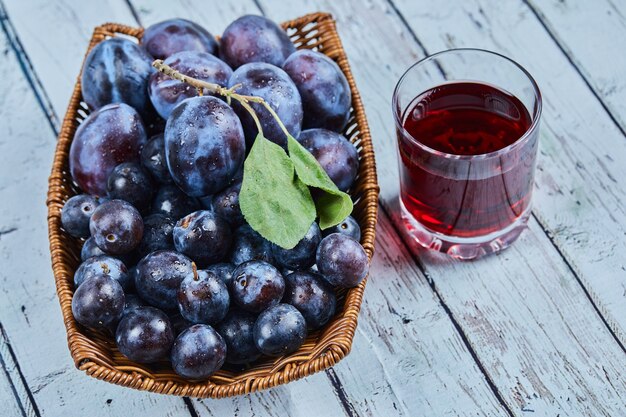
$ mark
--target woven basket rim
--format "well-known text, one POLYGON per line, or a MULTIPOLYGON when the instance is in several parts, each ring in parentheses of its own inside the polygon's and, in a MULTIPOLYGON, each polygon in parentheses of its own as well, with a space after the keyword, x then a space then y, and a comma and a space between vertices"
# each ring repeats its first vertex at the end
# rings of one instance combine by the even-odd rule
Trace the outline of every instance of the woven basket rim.
MULTIPOLYGON (((349 354, 357 324, 357 320, 367 279, 358 286, 346 292, 343 309, 316 337, 316 343, 306 342, 297 352, 270 362, 266 361, 240 373, 221 371, 207 380, 197 382, 185 380, 166 368, 155 371, 150 367, 132 363, 116 352, 107 356, 102 347, 111 348, 112 342, 104 336, 76 324, 71 311, 72 287, 74 268, 79 257, 72 247, 72 239, 61 230, 60 210, 71 192, 66 166, 71 142, 78 124, 77 116, 82 98, 79 73, 59 136, 50 177, 47 202, 48 210, 48 225, 52 267, 68 340, 68 346, 76 367, 93 377, 119 385, 165 394, 206 398, 217 398, 239 395, 265 389, 307 376, 332 366, 349 354)), ((362 235, 361 241, 371 261, 373 255, 378 204, 378 186, 373 148, 363 106, 331 14, 318 11, 281 24, 288 31, 295 28, 305 41, 308 34, 323 42, 323 52, 335 60, 348 79, 352 92, 353 120, 348 130, 353 141, 358 140, 360 163, 356 189, 351 193, 358 196, 354 211, 358 208, 362 235)), ((124 35, 140 39, 144 29, 113 23, 106 23, 95 28, 85 56, 98 43, 110 36, 124 35)))

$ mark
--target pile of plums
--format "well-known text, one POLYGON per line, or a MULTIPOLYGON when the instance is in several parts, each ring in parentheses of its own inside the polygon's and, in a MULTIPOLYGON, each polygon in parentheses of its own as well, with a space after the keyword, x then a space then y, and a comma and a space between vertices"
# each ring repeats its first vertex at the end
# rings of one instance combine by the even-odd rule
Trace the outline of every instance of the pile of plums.
MULTIPOLYGON (((149 363, 169 359, 176 373, 190 379, 206 379, 226 363, 245 366, 263 356, 281 356, 299 350, 309 330, 320 329, 336 313, 336 289, 357 286, 368 274, 368 258, 360 242, 360 228, 351 216, 339 225, 322 232, 315 221, 301 241, 292 249, 284 249, 266 240, 247 224, 239 206, 243 161, 257 133, 256 126, 246 110, 219 97, 198 94, 197 89, 155 71, 150 64, 156 57, 185 75, 227 87, 240 84, 239 93, 263 97, 277 113, 291 134, 313 154, 340 190, 349 190, 356 176, 359 162, 356 148, 340 132, 348 121, 351 99, 349 84, 337 64, 319 52, 295 49, 287 34, 275 23, 261 16, 243 16, 227 26, 219 44, 209 32, 193 22, 175 18, 147 28, 140 44, 121 38, 111 38, 95 46, 86 59, 82 74, 82 95, 92 112, 77 129, 69 154, 70 170, 74 183, 84 192, 67 200, 60 216, 66 233, 85 240, 81 252, 82 263, 74 274, 73 316, 80 325, 113 333, 120 352, 134 362, 149 363)), ((266 137, 284 147, 287 139, 267 110, 254 104, 266 137)))

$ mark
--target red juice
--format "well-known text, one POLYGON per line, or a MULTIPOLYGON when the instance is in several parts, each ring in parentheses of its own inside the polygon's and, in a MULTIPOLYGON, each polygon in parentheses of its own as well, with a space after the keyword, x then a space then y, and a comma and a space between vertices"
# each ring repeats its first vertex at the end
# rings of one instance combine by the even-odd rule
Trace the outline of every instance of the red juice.
POLYGON ((537 141, 535 136, 529 146, 513 146, 529 130, 532 123, 531 115, 520 100, 507 92, 487 84, 472 82, 454 82, 435 87, 418 95, 405 110, 401 118, 405 132, 398 134, 401 162, 401 198, 405 207, 417 221, 433 232, 461 237, 476 237, 499 231, 510 225, 525 212, 529 205, 532 191, 534 163, 537 141), (510 146, 505 153, 493 153, 510 146))

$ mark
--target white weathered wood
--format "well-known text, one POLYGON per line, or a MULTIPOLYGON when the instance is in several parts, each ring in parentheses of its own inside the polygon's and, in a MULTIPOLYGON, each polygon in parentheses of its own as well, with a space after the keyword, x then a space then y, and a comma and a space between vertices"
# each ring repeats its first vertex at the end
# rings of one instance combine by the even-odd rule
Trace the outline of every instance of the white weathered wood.
MULTIPOLYGON (((618 399, 625 389, 623 384, 612 386, 607 381, 619 381, 620 367, 614 363, 624 363, 623 353, 597 315, 574 277, 535 221, 531 221, 531 227, 509 252, 474 263, 455 263, 445 259, 434 259, 421 251, 417 252, 435 288, 458 322, 489 376, 515 415, 521 415, 529 408, 546 415, 610 415, 624 409, 624 403, 618 399), (597 350, 599 344, 606 352, 586 359, 589 351, 597 350), (524 283, 523 292, 517 289, 524 283), (603 370, 610 373, 605 378, 603 370)), ((277 1, 261 1, 264 8, 280 21, 304 10, 329 10, 338 18, 338 27, 364 100, 375 143, 381 186, 381 197, 385 207, 393 213, 397 189, 397 172, 390 99, 395 82, 406 68, 423 54, 390 5, 383 1, 351 2, 314 1, 305 3, 292 2, 279 6, 277 1)), ((421 8, 437 15, 437 9, 462 9, 461 5, 450 6, 430 2, 421 8)), ((444 29, 421 22, 422 30, 429 31, 435 36, 444 29)), ((458 27, 457 21, 447 21, 448 31, 458 27)))
MULTIPOLYGON (((623 76, 626 69, 626 55, 623 50, 626 43, 626 3, 622 1, 603 0, 587 1, 581 0, 549 1, 526 0, 537 13, 545 25, 606 105, 621 126, 626 131, 626 81, 623 76)), ((519 11, 524 12, 525 8, 520 4, 519 11)))
POLYGON ((461 1, 443 3, 434 8, 427 1, 417 2, 400 0, 398 6, 429 51, 466 46, 481 47, 498 51, 515 59, 533 74, 543 92, 544 106, 533 211, 579 277, 595 303, 623 345, 626 344, 626 207, 626 164, 626 140, 555 43, 550 38, 530 9, 515 2, 461 1))

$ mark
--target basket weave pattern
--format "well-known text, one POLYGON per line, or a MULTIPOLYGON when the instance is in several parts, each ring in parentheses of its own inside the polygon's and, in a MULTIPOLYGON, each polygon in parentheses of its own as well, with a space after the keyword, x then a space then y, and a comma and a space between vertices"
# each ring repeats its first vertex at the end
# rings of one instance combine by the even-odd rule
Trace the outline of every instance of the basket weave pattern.
MULTIPOLYGON (((68 339, 70 352, 77 368, 96 378, 120 385, 170 395, 216 398, 239 395, 271 387, 304 377, 334 365, 349 353, 355 331, 365 285, 365 281, 355 288, 338 292, 338 310, 331 322, 320 331, 310 333, 302 347, 296 352, 288 356, 262 359, 246 370, 239 372, 220 370, 208 380, 196 382, 185 380, 174 373, 167 362, 147 366, 132 362, 119 353, 112 338, 102 333, 85 328, 76 323, 71 312, 71 302, 73 294, 73 275, 79 263, 82 240, 71 237, 62 230, 60 213, 65 201, 78 192, 70 177, 68 155, 72 139, 80 121, 87 112, 82 101, 79 75, 64 119, 54 157, 47 198, 49 238, 53 271, 68 339)), ((298 49, 316 49, 336 61, 348 79, 352 92, 352 109, 350 121, 343 133, 358 148, 360 159, 359 175, 350 192, 355 202, 354 215, 362 229, 362 243, 370 259, 373 255, 378 202, 378 188, 372 143, 362 104, 331 14, 315 13, 284 23, 285 28, 298 49)), ((140 39, 144 29, 109 23, 95 28, 87 53, 98 43, 112 36, 124 35, 140 39)))

